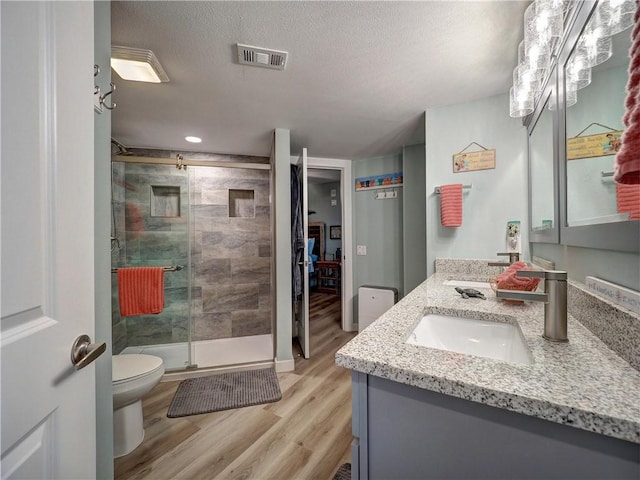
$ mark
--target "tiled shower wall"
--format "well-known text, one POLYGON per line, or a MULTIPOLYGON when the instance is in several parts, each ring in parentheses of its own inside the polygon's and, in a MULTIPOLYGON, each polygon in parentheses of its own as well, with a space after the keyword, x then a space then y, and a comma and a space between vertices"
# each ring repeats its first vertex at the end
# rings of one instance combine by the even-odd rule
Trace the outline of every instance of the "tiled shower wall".
MULTIPOLYGON (((127 233, 118 235, 121 245, 112 254, 113 266, 188 264, 188 244, 191 248, 191 339, 196 341, 271 333, 271 250, 270 171, 265 170, 218 167, 189 167, 186 172, 172 166, 117 163, 113 165, 113 191, 116 231, 127 233), (180 186, 180 217, 151 217, 152 186, 180 186), (189 231, 186 212, 190 208, 191 238, 186 237, 189 231), (143 229, 139 227, 138 211, 142 217, 143 229)), ((179 271, 165 273, 166 306, 163 314, 120 318, 117 303, 117 282, 113 283, 113 328, 114 354, 127 347, 187 341, 189 323, 188 294, 188 270, 179 271)), ((219 161, 267 163, 265 158, 200 154, 199 158, 209 158, 219 161)), ((136 151, 136 155, 170 156, 157 151, 136 151)))
POLYGON ((231 168, 193 167, 192 211, 194 237, 192 243, 192 300, 193 340, 204 340, 271 333, 271 233, 269 171, 231 168))

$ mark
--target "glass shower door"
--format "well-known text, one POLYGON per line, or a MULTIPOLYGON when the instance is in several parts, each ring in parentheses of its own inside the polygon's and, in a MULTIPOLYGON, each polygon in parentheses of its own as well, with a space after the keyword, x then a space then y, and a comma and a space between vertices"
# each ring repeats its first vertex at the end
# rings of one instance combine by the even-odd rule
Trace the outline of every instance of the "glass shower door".
POLYGON ((171 165, 139 163, 112 162, 112 267, 155 266, 169 267, 164 275, 165 307, 161 313, 156 314, 121 317, 119 308, 117 275, 112 275, 113 353, 146 353, 163 358, 166 370, 183 370, 191 364, 190 351, 190 300, 189 179, 188 172, 171 165))

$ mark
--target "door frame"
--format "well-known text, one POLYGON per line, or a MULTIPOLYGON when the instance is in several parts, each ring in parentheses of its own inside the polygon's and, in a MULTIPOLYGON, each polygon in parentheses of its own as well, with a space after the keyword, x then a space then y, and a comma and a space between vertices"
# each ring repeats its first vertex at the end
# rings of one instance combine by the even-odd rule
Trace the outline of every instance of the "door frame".
MULTIPOLYGON (((104 108, 101 114, 94 113, 94 194, 95 230, 94 234, 95 256, 95 338, 107 343, 107 349, 101 361, 96 362, 96 424, 97 428, 96 449, 96 478, 114 478, 113 451, 112 353, 111 279, 111 170, 111 112, 104 108)), ((103 92, 109 91, 111 79, 110 59, 111 49, 111 11, 110 2, 94 2, 94 60, 101 68, 100 74, 93 79, 103 92)))
POLYGON ((342 211, 342 270, 341 277, 342 311, 341 327, 345 331, 358 331, 354 328, 353 315, 354 310, 353 301, 353 259, 352 255, 353 245, 352 198, 353 194, 352 167, 351 160, 315 157, 307 156, 309 168, 340 171, 340 188, 342 211))

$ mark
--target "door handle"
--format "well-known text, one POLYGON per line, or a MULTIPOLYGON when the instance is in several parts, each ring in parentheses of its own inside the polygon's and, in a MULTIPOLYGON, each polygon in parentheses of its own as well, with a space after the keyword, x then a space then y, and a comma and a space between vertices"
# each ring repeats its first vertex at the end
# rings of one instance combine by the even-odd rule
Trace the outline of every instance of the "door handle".
POLYGON ((80 335, 73 343, 71 351, 71 361, 77 370, 81 369, 88 365, 106 351, 106 343, 97 344, 91 343, 91 338, 87 335, 80 335))

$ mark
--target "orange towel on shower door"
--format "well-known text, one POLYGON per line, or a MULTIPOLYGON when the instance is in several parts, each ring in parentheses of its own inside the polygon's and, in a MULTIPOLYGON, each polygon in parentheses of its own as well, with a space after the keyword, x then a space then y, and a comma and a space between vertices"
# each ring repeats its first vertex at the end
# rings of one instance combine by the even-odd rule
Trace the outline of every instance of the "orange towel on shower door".
POLYGON ((441 222, 444 227, 458 227, 462 225, 462 200, 463 184, 450 184, 440 186, 441 212, 441 222))
POLYGON ((118 277, 118 286, 120 313, 122 317, 127 316, 149 314, 157 314, 162 312, 165 304, 164 293, 164 269, 161 267, 129 267, 118 269, 117 273, 118 277))

